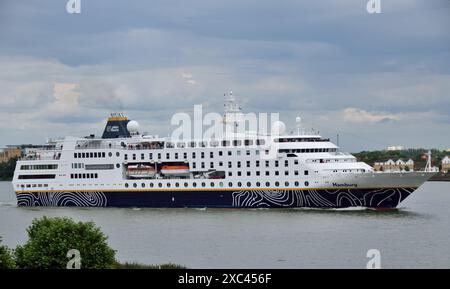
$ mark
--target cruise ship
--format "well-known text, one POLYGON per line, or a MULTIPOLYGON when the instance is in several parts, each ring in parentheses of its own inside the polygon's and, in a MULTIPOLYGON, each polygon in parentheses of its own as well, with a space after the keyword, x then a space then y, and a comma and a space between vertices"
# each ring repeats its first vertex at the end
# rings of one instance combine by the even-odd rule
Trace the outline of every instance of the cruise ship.
MULTIPOLYGON (((395 208, 414 191, 435 173, 428 172, 375 172, 371 166, 358 160, 351 154, 342 152, 330 140, 315 133, 307 133, 300 130, 286 134, 282 123, 277 121, 278 133, 262 134, 251 132, 226 134, 221 138, 183 140, 140 133, 138 123, 119 113, 114 113, 107 121, 102 137, 69 137, 48 143, 40 149, 29 152, 17 162, 12 184, 17 197, 17 206, 67 206, 100 207, 224 208, 292 208, 297 207, 320 208, 336 208, 359 207, 388 209, 395 208)), ((225 105, 223 124, 236 126, 242 111, 231 94, 225 105)))

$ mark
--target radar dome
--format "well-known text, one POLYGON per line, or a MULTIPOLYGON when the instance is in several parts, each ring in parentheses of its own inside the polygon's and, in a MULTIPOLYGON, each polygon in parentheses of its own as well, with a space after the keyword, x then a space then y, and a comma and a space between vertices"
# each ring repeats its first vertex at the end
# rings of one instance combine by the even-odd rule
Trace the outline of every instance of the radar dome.
POLYGON ((131 120, 133 121, 129 121, 127 125, 127 130, 131 133, 137 133, 139 128, 139 125, 137 121, 131 120))
POLYGON ((275 134, 280 135, 284 133, 286 129, 286 125, 281 121, 275 121, 272 125, 272 133, 275 134))

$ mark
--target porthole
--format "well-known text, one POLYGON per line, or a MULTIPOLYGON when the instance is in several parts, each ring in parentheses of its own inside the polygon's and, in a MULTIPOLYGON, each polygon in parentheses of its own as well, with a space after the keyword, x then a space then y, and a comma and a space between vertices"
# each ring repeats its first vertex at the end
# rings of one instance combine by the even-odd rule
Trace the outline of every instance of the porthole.
POLYGON ((278 187, 279 186, 279 182, 277 182, 279 181, 275 182, 275 186, 278 187))
POLYGON ((120 164, 118 162, 116 165, 116 168, 120 168, 120 164))
POLYGON ((231 187, 233 186, 231 181, 230 183, 229 181, 228 186, 231 187))
POLYGON ((206 186, 205 182, 203 182, 201 183, 202 187, 205 187, 206 186))
POLYGON ((136 188, 137 186, 137 184, 135 183, 133 183, 133 187, 136 188))
POLYGON ((238 187, 241 187, 243 185, 241 184, 243 183, 239 182, 237 183, 238 187))
POLYGON ((270 186, 270 182, 266 182, 265 184, 267 188, 268 187, 270 186))
POLYGON ((109 157, 112 157, 112 152, 110 152, 108 153, 109 157))
POLYGON ((289 186, 289 182, 286 181, 285 184, 286 188, 287 187, 289 186))
POLYGON ((145 188, 145 183, 143 183, 141 184, 142 188, 145 188))
POLYGON ((259 187, 260 187, 260 182, 256 182, 256 186, 259 187))
POLYGON ((297 181, 294 183, 296 187, 299 186, 299 182, 297 181))
POLYGON ((188 187, 188 183, 186 181, 184 184, 184 187, 188 187))
POLYGON ((214 187, 215 184, 212 182, 210 184, 211 187, 214 187))
POLYGON ((179 187, 179 183, 177 181, 175 184, 175 187, 179 187))
POLYGON ((171 187, 171 183, 168 182, 166 185, 166 187, 171 187))
POLYGON ((162 187, 162 183, 158 183, 158 187, 162 187))
POLYGON ((196 187, 197 186, 196 182, 193 182, 192 186, 193 184, 193 187, 196 187))
POLYGON ((223 187, 224 183, 223 185, 223 182, 219 182, 219 186, 222 187, 223 187))
POLYGON ((309 182, 307 181, 306 180, 304 184, 306 185, 304 186, 309 186, 309 182))
POLYGON ((119 157, 120 155, 120 153, 118 152, 116 152, 116 156, 119 157))
POLYGON ((247 187, 251 187, 251 182, 247 182, 247 187))
POLYGON ((148 185, 152 188, 155 186, 153 185, 155 184, 151 183, 148 185))

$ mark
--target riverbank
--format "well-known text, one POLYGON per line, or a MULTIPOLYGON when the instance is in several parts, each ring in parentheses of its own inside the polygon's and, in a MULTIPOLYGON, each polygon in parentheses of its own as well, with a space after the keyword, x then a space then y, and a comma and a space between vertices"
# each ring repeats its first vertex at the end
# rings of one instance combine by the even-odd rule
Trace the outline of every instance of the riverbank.
POLYGON ((432 177, 432 178, 428 180, 431 181, 440 181, 449 182, 450 180, 450 173, 438 173, 432 177))

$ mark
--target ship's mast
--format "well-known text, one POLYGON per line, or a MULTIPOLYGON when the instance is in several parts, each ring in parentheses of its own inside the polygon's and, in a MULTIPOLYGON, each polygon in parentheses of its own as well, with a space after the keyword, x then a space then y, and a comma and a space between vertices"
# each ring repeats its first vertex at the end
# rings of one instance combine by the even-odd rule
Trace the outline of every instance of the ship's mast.
POLYGON ((224 111, 223 122, 226 127, 227 130, 231 130, 235 132, 239 124, 242 120, 243 116, 242 112, 242 108, 236 101, 232 91, 228 94, 228 97, 225 93, 224 95, 225 99, 224 107, 224 111))
POLYGON ((427 154, 426 152, 427 157, 427 161, 424 171, 426 172, 430 172, 432 171, 431 160, 431 150, 428 150, 427 154))

